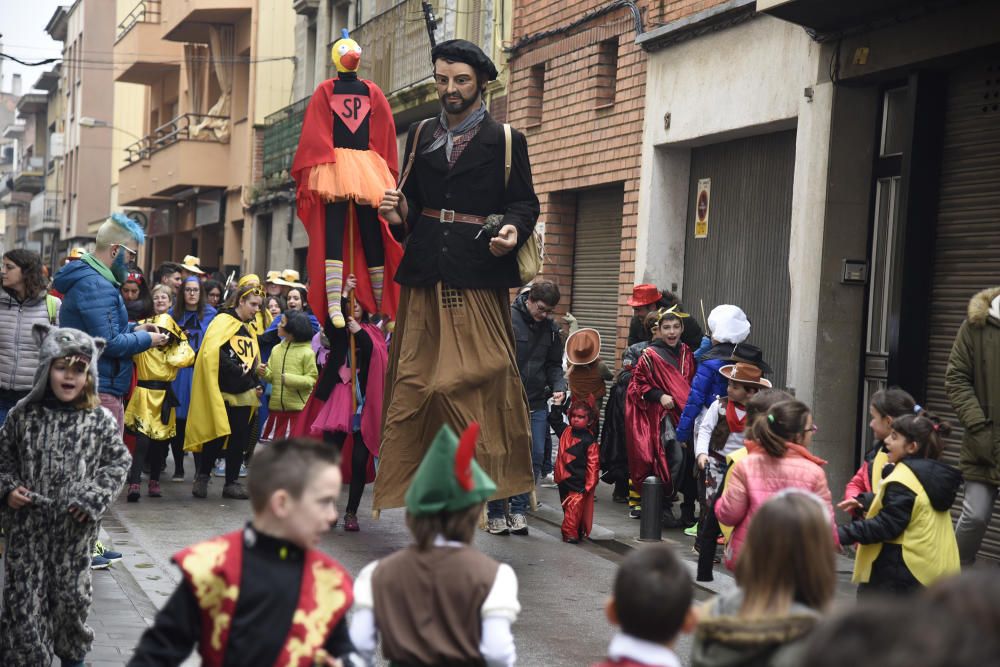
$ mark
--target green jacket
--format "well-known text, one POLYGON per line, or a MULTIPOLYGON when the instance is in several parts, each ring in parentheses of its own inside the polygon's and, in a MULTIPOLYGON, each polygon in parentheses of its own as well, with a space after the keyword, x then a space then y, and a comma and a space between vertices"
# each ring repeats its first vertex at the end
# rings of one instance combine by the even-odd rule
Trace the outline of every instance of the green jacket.
POLYGON ((1000 286, 977 293, 968 304, 968 317, 960 327, 949 358, 945 384, 949 399, 964 429, 959 466, 965 479, 1000 486, 1000 424, 995 423, 995 417, 1000 416, 1000 319, 990 312, 991 303, 1000 293, 1000 286))
POLYGON ((274 348, 268 362, 263 378, 272 384, 271 397, 268 408, 273 411, 302 411, 318 377, 318 371, 313 350, 310 342, 292 342, 285 340, 274 348))

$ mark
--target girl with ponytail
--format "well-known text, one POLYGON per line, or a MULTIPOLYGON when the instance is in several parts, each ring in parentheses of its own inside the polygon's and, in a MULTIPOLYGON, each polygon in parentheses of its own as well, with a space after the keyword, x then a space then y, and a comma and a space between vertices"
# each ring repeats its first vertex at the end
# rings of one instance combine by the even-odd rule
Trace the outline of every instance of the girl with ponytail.
POLYGON ((734 465, 727 479, 725 489, 715 506, 716 516, 721 524, 734 527, 725 552, 725 565, 732 570, 735 566, 751 520, 761 506, 774 495, 786 489, 795 488, 811 492, 820 498, 827 509, 832 533, 836 532, 833 517, 831 495, 823 467, 827 462, 812 454, 808 448, 817 427, 814 423, 809 407, 796 399, 776 403, 753 421, 745 440, 748 454, 734 465))
POLYGON ((837 531, 842 544, 859 543, 853 580, 857 584, 859 597, 872 593, 904 593, 919 589, 960 571, 959 554, 949 511, 961 482, 961 475, 952 467, 938 460, 944 450, 943 438, 950 433, 950 425, 922 409, 917 413, 895 419, 885 444, 890 467, 863 520, 840 526, 837 531))

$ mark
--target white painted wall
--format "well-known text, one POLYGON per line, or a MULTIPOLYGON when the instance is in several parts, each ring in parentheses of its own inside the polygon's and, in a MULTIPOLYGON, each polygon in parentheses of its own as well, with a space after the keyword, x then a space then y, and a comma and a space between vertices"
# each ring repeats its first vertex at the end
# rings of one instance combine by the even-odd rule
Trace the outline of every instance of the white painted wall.
POLYGON ((649 54, 648 60, 635 280, 669 287, 676 283, 683 296, 683 269, 691 148, 782 129, 797 128, 790 245, 788 268, 791 286, 788 383, 807 403, 812 397, 819 276, 816 260, 821 257, 832 97, 832 85, 815 85, 821 63, 820 48, 800 27, 761 15, 750 21, 649 54), (806 88, 814 89, 811 102, 803 93, 806 88), (670 113, 670 127, 665 127, 664 116, 670 113))

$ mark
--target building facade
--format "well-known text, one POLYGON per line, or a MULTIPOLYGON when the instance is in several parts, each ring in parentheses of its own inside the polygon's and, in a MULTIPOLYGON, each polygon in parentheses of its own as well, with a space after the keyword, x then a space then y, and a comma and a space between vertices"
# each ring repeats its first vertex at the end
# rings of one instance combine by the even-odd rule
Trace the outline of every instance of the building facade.
MULTIPOLYGON (((903 386, 923 405, 958 425, 943 388, 947 356, 972 294, 1000 283, 997 255, 1000 250, 1000 115, 1000 9, 992 2, 846 1, 831 5, 810 0, 731 0, 716 3, 647 31, 636 40, 648 54, 637 232, 636 277, 663 285, 677 285, 689 310, 728 301, 743 306, 753 323, 752 341, 762 346, 775 371, 773 379, 812 406, 820 428, 812 447, 829 462, 826 473, 837 496, 869 444, 868 405, 871 393, 889 385, 903 386)), ((1000 526, 992 526, 983 554, 1000 558, 1000 526)), ((947 460, 956 462, 961 428, 948 443, 947 460)))
POLYGON ((114 39, 115 81, 145 86, 142 138, 125 147, 125 163, 119 171, 118 202, 121 206, 149 209, 147 253, 144 264, 149 267, 190 254, 200 257, 204 269, 234 276, 255 269, 256 239, 251 221, 245 219, 244 207, 253 176, 255 129, 268 114, 286 104, 291 94, 293 64, 292 47, 294 14, 288 3, 271 0, 218 3, 201 0, 142 0, 118 22, 114 39))
POLYGON ((658 20, 680 3, 549 2, 542 0, 520 0, 515 6, 513 36, 508 48, 510 77, 509 122, 526 134, 535 188, 541 202, 540 228, 543 232, 546 258, 542 275, 555 281, 563 294, 559 310, 572 312, 582 326, 596 327, 601 333, 604 359, 615 359, 623 347, 631 313, 625 302, 635 282, 644 282, 635 272, 637 215, 640 184, 640 160, 646 84, 646 53, 635 43, 650 21, 658 20))
POLYGON ((85 245, 93 240, 97 229, 110 213, 109 196, 111 181, 108 167, 113 149, 111 127, 87 125, 85 119, 110 120, 113 108, 113 68, 101 64, 108 61, 108 46, 113 40, 115 4, 98 0, 77 0, 69 6, 58 8, 49 20, 45 30, 55 40, 63 43, 63 59, 58 87, 62 92, 62 169, 59 216, 60 220, 58 251, 64 255, 71 247, 85 245))

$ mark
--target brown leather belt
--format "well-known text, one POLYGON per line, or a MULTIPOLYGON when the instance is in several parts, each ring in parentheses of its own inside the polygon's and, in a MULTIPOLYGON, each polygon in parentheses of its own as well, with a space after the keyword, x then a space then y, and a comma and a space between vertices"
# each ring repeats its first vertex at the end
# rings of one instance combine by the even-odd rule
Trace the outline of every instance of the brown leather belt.
POLYGON ((447 223, 459 222, 480 225, 484 225, 487 219, 485 216, 480 216, 457 213, 453 210, 444 209, 439 210, 428 208, 423 208, 421 215, 439 220, 440 222, 447 223))

